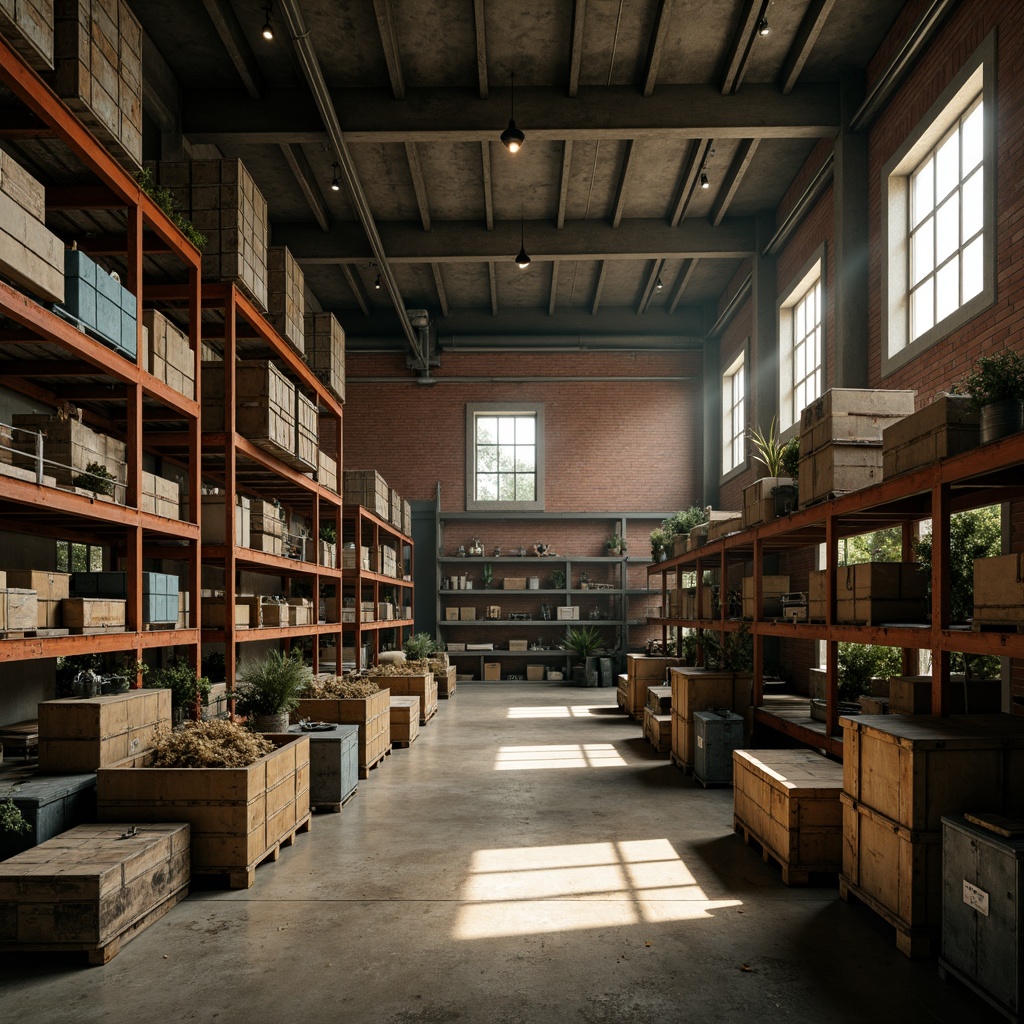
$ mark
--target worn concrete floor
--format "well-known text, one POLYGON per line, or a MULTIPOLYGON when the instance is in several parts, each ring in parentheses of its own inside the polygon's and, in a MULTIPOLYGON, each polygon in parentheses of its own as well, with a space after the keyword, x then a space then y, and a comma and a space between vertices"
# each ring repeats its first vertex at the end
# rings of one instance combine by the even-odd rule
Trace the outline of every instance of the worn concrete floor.
POLYGON ((910 962, 897 952, 892 931, 865 907, 841 902, 834 881, 806 888, 785 888, 780 873, 733 834, 731 789, 703 790, 642 742, 639 726, 614 709, 614 692, 546 684, 461 684, 409 749, 397 750, 366 779, 341 815, 315 815, 312 831, 259 870, 250 891, 197 891, 101 967, 86 969, 78 958, 16 955, 0 959, 0 1020, 21 1023, 198 1021, 237 1024, 289 1021, 341 1021, 364 1024, 668 1024, 672 1022, 986 1022, 1002 1019, 964 988, 939 981, 935 961, 910 962))

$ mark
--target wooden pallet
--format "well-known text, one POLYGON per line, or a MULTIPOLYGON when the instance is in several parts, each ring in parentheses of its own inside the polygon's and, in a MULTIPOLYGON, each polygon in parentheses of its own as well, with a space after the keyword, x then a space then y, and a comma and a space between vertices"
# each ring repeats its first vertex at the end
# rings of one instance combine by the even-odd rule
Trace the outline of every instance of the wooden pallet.
POLYGON ((270 862, 275 862, 279 859, 281 850, 294 844, 297 835, 311 831, 311 814, 307 813, 291 830, 276 843, 256 862, 243 871, 227 873, 228 887, 232 889, 249 889, 254 884, 256 868, 263 864, 270 862))
POLYGON ((912 927, 843 875, 839 874, 839 895, 844 901, 848 901, 851 895, 877 914, 895 929, 897 949, 910 959, 927 958, 933 954, 935 943, 935 937, 930 929, 912 927))
POLYGON ((373 762, 364 767, 360 766, 358 774, 360 779, 363 780, 368 779, 370 771, 376 768, 383 762, 385 757, 390 755, 392 751, 390 742, 388 746, 373 762))
POLYGON ((311 810, 321 811, 331 813, 340 813, 345 805, 356 795, 359 787, 355 787, 341 802, 320 802, 311 805, 311 810))
POLYGON ((396 740, 392 739, 391 744, 392 748, 405 749, 409 748, 418 737, 418 733, 409 740, 396 740))
POLYGON ((767 863, 772 860, 780 866, 783 883, 788 886, 799 886, 808 885, 812 874, 836 874, 835 867, 827 865, 803 865, 796 867, 787 862, 786 858, 769 845, 767 841, 734 814, 733 825, 734 831, 742 836, 745 845, 749 846, 752 840, 761 847, 762 861, 767 863))

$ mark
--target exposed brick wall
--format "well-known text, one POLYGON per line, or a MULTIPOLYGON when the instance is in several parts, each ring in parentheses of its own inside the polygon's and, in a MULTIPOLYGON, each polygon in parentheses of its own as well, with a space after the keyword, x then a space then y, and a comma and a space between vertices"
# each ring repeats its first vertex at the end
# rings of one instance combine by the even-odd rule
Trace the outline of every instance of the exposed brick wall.
POLYGON ((817 142, 783 197, 776 211, 776 227, 779 227, 792 210, 798 200, 833 150, 833 139, 825 138, 817 142))

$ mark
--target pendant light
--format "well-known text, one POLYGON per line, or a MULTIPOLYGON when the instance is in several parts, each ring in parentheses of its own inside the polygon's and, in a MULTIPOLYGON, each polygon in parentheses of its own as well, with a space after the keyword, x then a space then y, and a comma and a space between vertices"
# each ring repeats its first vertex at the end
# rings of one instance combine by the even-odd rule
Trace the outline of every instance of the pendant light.
POLYGON ((262 37, 268 42, 274 40, 274 33, 271 21, 271 16, 272 6, 269 2, 263 9, 266 13, 266 17, 264 25, 261 31, 262 37))
POLYGON ((520 150, 525 140, 525 135, 516 125, 514 118, 514 70, 511 74, 510 109, 510 118, 508 126, 501 134, 500 140, 510 153, 515 154, 520 150))
POLYGON ((333 176, 330 185, 331 191, 339 191, 341 186, 338 175, 339 173, 339 166, 336 162, 332 163, 333 176))
POLYGON ((525 250, 524 227, 524 220, 522 212, 521 214, 521 247, 515 259, 517 266, 521 269, 525 269, 531 264, 531 259, 525 250))

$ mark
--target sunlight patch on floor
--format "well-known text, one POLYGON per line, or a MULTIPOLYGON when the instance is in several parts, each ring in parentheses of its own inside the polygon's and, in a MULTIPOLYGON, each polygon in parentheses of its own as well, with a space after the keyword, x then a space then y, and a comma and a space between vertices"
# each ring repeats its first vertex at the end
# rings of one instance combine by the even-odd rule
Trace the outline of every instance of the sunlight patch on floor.
POLYGON ((708 900, 696 880, 667 839, 476 851, 461 897, 465 902, 456 917, 455 939, 472 939, 707 918, 716 909, 741 905, 739 900, 708 900))
POLYGON ((528 769, 618 767, 625 766, 626 762, 612 744, 591 743, 526 746, 507 746, 499 748, 494 766, 494 770, 524 770, 528 769))
POLYGON ((612 705, 574 705, 570 706, 534 706, 510 707, 508 713, 508 719, 566 718, 590 718, 594 710, 603 709, 612 705))

